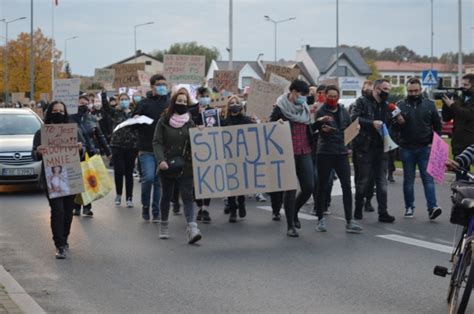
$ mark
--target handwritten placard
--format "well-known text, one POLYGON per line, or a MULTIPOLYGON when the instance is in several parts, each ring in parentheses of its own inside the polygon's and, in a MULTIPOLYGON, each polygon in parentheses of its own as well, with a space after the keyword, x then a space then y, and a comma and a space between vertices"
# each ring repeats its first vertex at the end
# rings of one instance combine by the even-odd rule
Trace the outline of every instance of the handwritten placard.
POLYGON ((56 79, 54 82, 54 88, 53 99, 55 100, 64 102, 67 108, 68 114, 72 114, 77 113, 78 109, 79 98, 80 86, 80 78, 74 78, 72 79, 56 79))
POLYGON ((41 131, 41 141, 42 145, 47 146, 75 146, 78 142, 77 134, 78 132, 78 128, 76 123, 69 123, 67 124, 46 124, 42 126, 41 131))
POLYGON ((130 64, 119 64, 111 66, 115 70, 115 74, 113 86, 115 88, 140 86, 140 82, 137 70, 144 71, 145 69, 145 63, 132 63, 130 64))
POLYGON ((269 81, 271 72, 272 73, 274 73, 286 79, 291 82, 294 80, 298 79, 299 73, 300 75, 300 70, 297 68, 292 68, 275 65, 269 64, 266 65, 265 76, 265 81, 269 81))
POLYGON ((344 131, 344 144, 347 145, 359 134, 360 130, 359 118, 358 118, 352 122, 344 131))
POLYGON ((431 175, 436 183, 441 184, 445 181, 445 175, 446 163, 448 159, 449 155, 449 146, 438 134, 434 132, 433 135, 433 139, 431 149, 430 156, 427 168, 427 172, 431 175))
POLYGON ((164 75, 170 83, 177 83, 200 84, 205 76, 205 56, 185 55, 164 55, 164 75))
POLYGON ((152 75, 149 73, 145 71, 138 70, 137 73, 139 80, 141 86, 144 86, 149 87, 150 85, 150 79, 152 75))
POLYGON ((291 82, 284 78, 274 73, 270 73, 270 76, 269 83, 276 85, 282 86, 286 92, 289 88, 291 84, 291 82))
POLYGON ((99 82, 103 84, 104 88, 109 89, 109 87, 112 87, 115 79, 115 69, 102 69, 96 68, 95 71, 95 76, 94 78, 96 82, 99 82))
POLYGON ((297 185, 293 148, 289 123, 267 123, 199 129, 195 128, 190 129, 195 190, 197 199, 222 197, 291 190, 296 189, 297 185))
POLYGON ((278 97, 284 93, 284 88, 281 86, 272 84, 264 81, 258 80, 253 79, 251 82, 249 96, 248 94, 247 111, 248 113, 253 114, 262 119, 268 117, 271 113, 278 97))
POLYGON ((214 76, 213 81, 214 87, 218 88, 219 91, 225 90, 234 93, 238 93, 239 72, 237 71, 223 70, 215 70, 214 72, 214 76))

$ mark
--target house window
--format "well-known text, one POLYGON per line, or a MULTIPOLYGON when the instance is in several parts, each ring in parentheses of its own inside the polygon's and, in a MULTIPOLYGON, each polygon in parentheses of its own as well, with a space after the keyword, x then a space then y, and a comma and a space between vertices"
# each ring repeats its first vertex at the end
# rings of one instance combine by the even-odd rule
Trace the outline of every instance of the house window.
POLYGON ((404 85, 405 83, 405 76, 403 75, 399 77, 399 81, 400 85, 404 85))
POLYGON ((398 85, 398 76, 394 75, 392 76, 391 77, 391 84, 394 85, 398 85))
POLYGON ((383 78, 387 80, 390 80, 390 76, 388 75, 384 75, 384 77, 383 78))
POLYGON ((152 62, 151 61, 147 61, 146 60, 145 65, 152 65, 152 62))
POLYGON ((354 77, 354 75, 352 71, 346 66, 339 66, 338 69, 338 71, 334 70, 331 75, 332 76, 334 77, 338 75, 335 74, 339 74, 339 77, 354 77))

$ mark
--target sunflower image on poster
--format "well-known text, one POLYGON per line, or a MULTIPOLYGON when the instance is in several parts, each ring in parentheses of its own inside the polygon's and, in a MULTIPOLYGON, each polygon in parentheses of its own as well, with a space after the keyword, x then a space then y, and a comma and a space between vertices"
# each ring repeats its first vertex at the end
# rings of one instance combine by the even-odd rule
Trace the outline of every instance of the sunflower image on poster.
POLYGON ((81 162, 82 175, 83 177, 84 191, 81 195, 81 199, 80 204, 86 205, 90 203, 95 200, 102 198, 108 194, 111 190, 113 186, 112 180, 110 176, 100 155, 96 155, 88 159, 87 156, 85 161, 81 162))

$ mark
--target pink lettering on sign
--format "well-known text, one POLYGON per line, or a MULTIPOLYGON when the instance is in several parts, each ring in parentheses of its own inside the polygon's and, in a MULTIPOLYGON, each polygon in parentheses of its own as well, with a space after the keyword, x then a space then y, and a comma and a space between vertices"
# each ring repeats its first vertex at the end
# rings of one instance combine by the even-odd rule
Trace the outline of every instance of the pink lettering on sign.
POLYGON ((427 172, 431 175, 436 183, 441 184, 445 181, 445 173, 446 163, 448 159, 449 153, 449 145, 436 133, 434 133, 433 138, 429 161, 427 168, 427 172))

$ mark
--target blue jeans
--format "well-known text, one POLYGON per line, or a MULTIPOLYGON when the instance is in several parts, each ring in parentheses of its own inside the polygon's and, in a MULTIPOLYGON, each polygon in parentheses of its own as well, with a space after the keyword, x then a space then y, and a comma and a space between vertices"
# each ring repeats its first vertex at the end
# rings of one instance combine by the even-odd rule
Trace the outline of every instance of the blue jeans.
POLYGON ((435 189, 435 184, 433 178, 427 173, 427 169, 431 147, 427 146, 420 148, 413 149, 405 148, 400 148, 400 155, 403 165, 403 169, 404 177, 403 186, 405 205, 406 208, 415 208, 414 203, 415 199, 414 194, 414 184, 416 173, 416 164, 418 166, 424 189, 425 196, 427 203, 427 210, 437 207, 437 203, 435 189))
POLYGON ((141 201, 143 206, 149 208, 150 206, 151 191, 153 187, 152 213, 153 217, 158 217, 160 210, 159 203, 160 205, 161 187, 160 180, 158 175, 156 174, 157 170, 157 163, 153 152, 140 152, 139 158, 141 166, 142 171, 141 194, 141 201))

